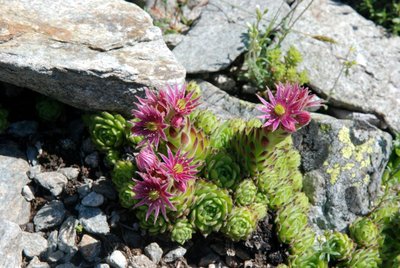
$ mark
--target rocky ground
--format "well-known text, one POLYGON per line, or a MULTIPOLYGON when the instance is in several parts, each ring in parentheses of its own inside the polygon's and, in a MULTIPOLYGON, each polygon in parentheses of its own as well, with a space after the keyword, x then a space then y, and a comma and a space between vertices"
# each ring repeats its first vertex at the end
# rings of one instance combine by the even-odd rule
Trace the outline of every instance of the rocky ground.
MULTIPOLYGON (((283 16, 293 7, 293 1, 247 1, 245 6, 242 1, 190 1, 182 11, 194 21, 188 26, 177 24, 175 33, 163 35, 153 24, 149 15, 133 4, 120 0, 107 1, 93 0, 79 4, 74 1, 44 1, 36 5, 23 1, 0 1, 0 104, 9 111, 10 125, 4 134, 0 134, 0 261, 0 267, 222 267, 272 267, 287 260, 287 248, 277 241, 271 214, 259 224, 257 231, 245 242, 233 243, 221 236, 197 237, 183 246, 170 242, 164 236, 152 237, 140 229, 133 214, 119 205, 117 196, 110 179, 109 168, 91 142, 81 117, 85 110, 107 110, 129 114, 136 94, 141 94, 144 87, 184 81, 185 76, 197 79, 203 91, 203 108, 211 109, 222 118, 241 117, 248 119, 257 115, 254 104, 237 98, 254 101, 255 90, 236 79, 235 74, 243 61, 242 54, 245 49, 242 38, 247 31, 246 22, 254 19, 254 11, 257 4, 283 16), (39 96, 37 92, 52 97, 66 104, 61 118, 55 123, 44 122, 37 117, 34 100, 39 96), (22 18, 17 14, 28 14, 22 18)), ((322 98, 328 99, 327 108, 314 113, 312 123, 294 136, 295 145, 302 155, 302 171, 304 175, 304 190, 313 205, 309 217, 316 231, 331 229, 344 230, 358 216, 368 212, 379 190, 381 176, 391 150, 392 133, 400 130, 400 65, 400 38, 387 35, 384 30, 359 15, 348 6, 335 1, 315 0, 282 44, 284 48, 294 43, 303 54, 304 60, 301 67, 308 70, 310 78, 309 86, 322 98), (337 78, 350 47, 356 47, 350 57, 358 62, 347 75, 337 78), (327 36, 335 40, 334 44, 315 39, 312 35, 327 36)), ((171 15, 165 7, 158 7, 151 3, 149 12, 163 17, 171 15)))

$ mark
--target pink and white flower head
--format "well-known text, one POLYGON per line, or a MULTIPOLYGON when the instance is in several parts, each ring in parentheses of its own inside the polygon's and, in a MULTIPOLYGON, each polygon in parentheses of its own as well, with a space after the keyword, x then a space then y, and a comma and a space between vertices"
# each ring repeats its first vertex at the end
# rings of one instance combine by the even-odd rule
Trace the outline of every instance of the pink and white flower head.
POLYGON ((315 100, 315 95, 310 93, 308 89, 298 85, 299 84, 283 84, 279 83, 276 87, 276 92, 275 96, 268 89, 269 102, 259 96, 258 97, 264 106, 257 108, 264 114, 258 117, 266 120, 262 127, 272 127, 272 131, 275 131, 280 125, 286 132, 295 132, 297 127, 300 127, 309 123, 311 119, 310 113, 304 109, 311 107, 318 107, 322 104, 320 100, 315 100))
POLYGON ((159 111, 155 108, 151 106, 139 106, 137 110, 133 110, 133 115, 140 121, 135 122, 131 130, 134 135, 140 136, 144 136, 143 141, 138 145, 140 146, 144 145, 147 141, 152 144, 157 148, 159 143, 161 139, 163 140, 167 140, 164 130, 168 126, 164 122, 164 115, 159 111))
POLYGON ((143 180, 135 180, 136 184, 132 189, 135 194, 134 198, 140 200, 135 206, 135 208, 144 205, 148 205, 148 210, 146 214, 146 221, 154 211, 154 222, 156 221, 159 215, 160 211, 167 221, 166 209, 167 205, 171 210, 176 210, 176 209, 171 202, 170 198, 174 195, 168 192, 169 182, 150 175, 145 173, 139 173, 143 180))
POLYGON ((165 101, 173 114, 171 116, 170 122, 173 127, 180 127, 184 123, 185 117, 191 113, 199 104, 199 98, 192 99, 194 92, 189 92, 191 93, 186 94, 186 85, 175 85, 169 86, 164 90, 160 91, 160 95, 165 101))
MULTIPOLYGON (((143 107, 150 106, 155 108, 163 114, 165 115, 167 112, 167 106, 165 101, 160 94, 157 94, 152 90, 146 87, 145 92, 146 98, 142 99, 144 98, 137 97, 138 101, 136 104, 139 110, 143 107)), ((132 113, 134 112, 133 110, 132 113)))
POLYGON ((139 171, 143 172, 147 172, 153 169, 155 169, 159 167, 160 162, 158 158, 149 144, 141 149, 139 153, 135 158, 137 167, 138 167, 139 171))
POLYGON ((197 172, 196 168, 200 165, 192 164, 193 158, 187 158, 187 153, 181 154, 180 149, 174 156, 169 147, 167 147, 168 153, 168 157, 161 154, 160 155, 164 162, 164 167, 167 174, 168 175, 173 178, 174 182, 174 186, 180 191, 185 192, 186 190, 187 182, 192 179, 194 179, 197 172))

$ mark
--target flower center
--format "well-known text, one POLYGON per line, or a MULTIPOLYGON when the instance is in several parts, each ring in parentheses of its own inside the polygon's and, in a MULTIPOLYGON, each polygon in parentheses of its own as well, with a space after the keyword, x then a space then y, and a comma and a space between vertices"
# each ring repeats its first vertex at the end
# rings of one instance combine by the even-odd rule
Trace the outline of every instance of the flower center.
POLYGON ((276 115, 280 116, 284 115, 286 111, 283 105, 279 104, 278 104, 274 107, 274 111, 276 115))
POLYGON ((181 99, 177 101, 177 108, 181 110, 182 110, 186 108, 186 101, 183 99, 181 99))
POLYGON ((159 128, 157 128, 157 124, 154 122, 149 122, 147 123, 146 124, 146 128, 151 131, 155 131, 159 128))
POLYGON ((173 169, 176 173, 182 173, 183 171, 183 166, 180 164, 176 164, 173 169))
POLYGON ((148 195, 150 200, 153 201, 157 200, 159 197, 159 192, 156 190, 152 190, 154 191, 150 191, 148 195))

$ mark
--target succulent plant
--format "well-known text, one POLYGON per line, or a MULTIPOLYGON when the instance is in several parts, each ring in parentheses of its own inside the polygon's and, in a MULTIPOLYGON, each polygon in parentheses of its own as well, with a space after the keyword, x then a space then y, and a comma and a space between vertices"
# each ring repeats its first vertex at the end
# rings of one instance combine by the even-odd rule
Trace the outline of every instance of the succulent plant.
POLYGON ((185 192, 179 192, 177 191, 173 197, 171 199, 172 204, 173 204, 176 209, 177 210, 168 212, 169 215, 174 218, 180 218, 184 216, 187 216, 190 212, 190 208, 192 205, 194 201, 195 196, 194 194, 196 181, 194 180, 190 180, 187 185, 186 190, 185 192))
POLYGON ((223 233, 234 241, 245 240, 254 230, 256 226, 256 219, 254 215, 251 210, 246 207, 234 207, 231 212, 227 220, 225 225, 222 229, 223 233))
POLYGON ((253 214, 257 222, 262 219, 266 217, 267 215, 268 210, 267 209, 267 204, 262 203, 258 203, 257 202, 250 204, 248 207, 253 214))
POLYGON ((36 105, 36 110, 38 115, 42 120, 54 122, 55 121, 60 117, 64 109, 63 104, 53 99, 46 97, 42 96, 37 100, 36 105))
POLYGON ((191 223, 185 218, 181 219, 178 219, 172 227, 171 236, 171 240, 177 242, 182 245, 187 241, 191 239, 194 232, 193 225, 192 227, 191 223))
POLYGON ((275 221, 277 225, 277 229, 278 235, 281 241, 288 244, 296 239, 301 238, 305 229, 307 228, 308 220, 307 214, 298 209, 298 207, 294 205, 288 205, 278 210, 277 215, 275 221))
POLYGON ((268 205, 269 203, 268 197, 267 194, 266 194, 262 192, 258 191, 256 194, 255 201, 255 203, 262 203, 260 204, 268 205))
POLYGON ((218 129, 219 122, 217 118, 211 111, 207 110, 195 110, 195 111, 191 113, 189 118, 194 125, 196 129, 202 129, 206 135, 210 135, 217 129, 218 129))
POLYGON ((214 231, 216 232, 220 230, 232 209, 232 202, 231 198, 226 190, 221 189, 214 184, 200 180, 198 180, 196 185, 195 194, 195 202, 193 203, 190 215, 190 220, 193 226, 195 226, 205 237, 209 234, 214 231))
POLYGON ((298 209, 299 210, 306 213, 309 211, 310 205, 308 198, 303 192, 295 192, 292 197, 290 204, 295 205, 298 209))
POLYGON ((292 186, 289 184, 282 184, 276 191, 276 192, 271 195, 269 195, 269 207, 274 210, 276 210, 284 205, 289 203, 292 199, 293 195, 294 195, 292 186))
POLYGON ((349 228, 351 237, 352 237, 357 244, 364 247, 368 247, 373 246, 378 244, 378 240, 379 232, 377 225, 372 222, 369 218, 359 218, 351 224, 349 228))
POLYGON ((8 115, 8 111, 5 109, 0 107, 0 135, 8 126, 8 121, 7 119, 8 115))
POLYGON ((115 163, 115 164, 113 169, 111 173, 112 180, 114 184, 115 184, 117 189, 120 189, 125 183, 130 182, 131 182, 134 175, 136 169, 134 165, 131 161, 127 160, 120 160, 115 163))
POLYGON ((289 267, 294 268, 328 268, 328 262, 324 260, 320 259, 320 257, 319 252, 313 251, 315 250, 311 250, 303 254, 295 255, 291 256, 289 267))
POLYGON ((235 161, 231 156, 224 151, 220 151, 216 153, 209 156, 206 160, 206 164, 203 171, 204 177, 211 180, 220 187, 227 188, 232 188, 236 187, 241 178, 240 169, 239 165, 235 161))
POLYGON ((219 126, 213 133, 210 138, 210 145, 212 148, 219 149, 229 149, 231 145, 231 141, 234 135, 244 129, 246 125, 245 121, 239 118, 234 118, 236 119, 230 119, 226 121, 219 125, 219 126))
POLYGON ((349 238, 345 233, 337 232, 339 231, 335 231, 333 232, 329 232, 325 233, 326 241, 323 246, 323 248, 326 248, 327 254, 328 252, 330 256, 328 256, 328 261, 330 261, 330 259, 335 260, 344 260, 349 259, 355 248, 355 245, 351 238, 349 238))
POLYGON ((135 197, 135 193, 132 190, 135 184, 133 181, 129 181, 131 182, 126 182, 122 185, 120 186, 118 191, 119 197, 119 201, 122 207, 127 208, 133 208, 138 202, 139 201, 133 197, 135 197))
POLYGON ((111 149, 107 151, 105 156, 105 160, 108 165, 112 166, 116 164, 116 162, 120 160, 120 152, 117 150, 111 149))
POLYGON ((364 267, 372 268, 376 268, 380 267, 381 260, 380 258, 378 249, 375 247, 371 247, 367 248, 362 248, 355 251, 353 253, 350 259, 350 260, 345 263, 345 267, 360 268, 366 268, 364 267))
POLYGON ((126 128, 127 126, 126 121, 121 115, 117 114, 113 114, 106 112, 101 112, 101 113, 94 115, 86 117, 85 120, 89 128, 93 143, 96 145, 99 150, 106 151, 119 148, 124 143, 126 136, 126 128))
POLYGON ((309 226, 302 231, 302 235, 298 238, 294 239, 290 244, 290 251, 292 255, 300 255, 312 249, 315 244, 316 237, 317 237, 315 232, 316 231, 312 230, 309 226))
POLYGON ((235 191, 234 195, 236 204, 243 206, 249 205, 253 203, 255 199, 257 192, 257 188, 256 186, 251 179, 246 179, 239 183, 235 191))
POLYGON ((202 94, 201 89, 197 82, 193 80, 191 80, 186 86, 186 92, 188 93, 192 93, 192 98, 195 99, 200 98, 202 94))
POLYGON ((155 235, 159 234, 164 233, 168 230, 169 226, 169 223, 163 218, 165 217, 160 217, 154 218, 154 214, 150 214, 150 215, 146 220, 146 215, 148 211, 148 207, 144 205, 137 208, 136 209, 136 217, 138 218, 140 227, 148 231, 150 235, 155 235))

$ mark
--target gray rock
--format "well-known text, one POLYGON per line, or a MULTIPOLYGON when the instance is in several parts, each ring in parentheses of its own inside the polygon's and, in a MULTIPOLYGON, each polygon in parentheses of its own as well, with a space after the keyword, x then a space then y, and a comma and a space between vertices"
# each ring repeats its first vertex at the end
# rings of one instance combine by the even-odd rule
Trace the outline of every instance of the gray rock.
POLYGON ((51 253, 47 255, 47 260, 52 263, 55 263, 62 259, 65 255, 65 253, 63 251, 59 250, 56 251, 51 253))
POLYGON ((209 83, 204 81, 198 80, 198 83, 201 89, 202 93, 201 99, 203 102, 200 106, 201 109, 209 109, 223 119, 227 119, 236 117, 240 117, 246 119, 251 119, 260 114, 255 105, 251 103, 244 101, 238 99, 229 95, 225 92, 221 90, 213 85, 209 83))
POLYGON ((163 260, 168 263, 176 260, 183 257, 186 253, 187 250, 184 248, 180 246, 175 249, 170 251, 164 256, 163 260))
POLYGON ((50 265, 49 264, 45 262, 41 262, 38 257, 34 256, 36 257, 33 257, 31 261, 29 263, 27 267, 28 268, 50 268, 50 265))
MULTIPOLYGON (((117 250, 116 250, 112 252, 112 253, 107 259, 108 264, 113 267, 116 268, 123 268, 127 267, 127 260, 125 256, 121 251, 117 250)), ((143 267, 145 267, 144 265, 143 267)))
POLYGON ((227 68, 244 51, 246 46, 244 37, 247 33, 248 28, 246 24, 248 22, 254 21, 256 16, 255 13, 257 4, 263 10, 268 7, 269 11, 265 18, 267 24, 278 13, 278 22, 289 10, 287 4, 280 0, 251 0, 247 1, 235 0, 229 1, 209 0, 208 4, 203 10, 200 18, 196 24, 191 28, 189 32, 184 38, 173 50, 176 57, 184 66, 188 73, 198 73, 215 72, 227 68))
POLYGON ((74 180, 78 178, 80 172, 79 168, 71 167, 64 167, 66 168, 61 168, 57 171, 59 172, 65 176, 69 180, 74 180))
POLYGON ((77 249, 76 244, 75 246, 76 234, 76 228, 79 222, 78 221, 75 217, 71 216, 64 221, 59 230, 58 241, 57 246, 58 244, 58 249, 68 254, 74 255, 76 253, 77 249))
POLYGON ((86 195, 90 193, 92 186, 92 180, 88 179, 89 180, 85 180, 85 183, 80 185, 77 187, 77 191, 79 194, 80 198, 84 198, 86 195))
POLYGON ((21 192, 22 196, 26 199, 25 200, 29 202, 35 199, 34 192, 33 194, 33 190, 30 186, 26 185, 22 187, 22 194, 21 192))
POLYGON ((129 114, 136 94, 148 86, 163 86, 170 83, 184 82, 185 69, 178 63, 163 41, 160 29, 153 26, 151 17, 136 5, 120 0, 112 0, 105 2, 98 0, 79 2, 72 0, 47 0, 37 3, 21 0, 13 1, 1 0, 0 16, 4 21, 4 29, 9 29, 1 33, 0 38, 2 43, 0 51, 0 80, 35 90, 78 108, 83 109, 117 111, 129 114), (23 18, 18 14, 26 14, 23 18))
POLYGON ((221 261, 220 257, 216 254, 215 253, 211 253, 201 258, 198 265, 204 267, 209 266, 211 264, 217 263, 221 262, 221 261))
POLYGON ((155 268, 158 266, 153 262, 146 256, 142 254, 141 255, 131 256, 129 260, 129 267, 136 268, 141 268, 145 267, 148 268, 155 268))
POLYGON ((46 252, 48 245, 48 243, 46 239, 41 235, 37 233, 34 233, 22 232, 21 244, 23 251, 24 255, 30 259, 36 256, 40 256, 41 254, 46 252))
POLYGON ((386 129, 387 125, 375 115, 373 114, 355 112, 347 110, 336 108, 330 108, 330 114, 336 118, 341 119, 356 120, 361 121, 365 121, 377 127, 382 129, 386 129))
POLYGON ((236 84, 235 80, 231 78, 224 74, 215 74, 212 78, 214 84, 220 89, 227 92, 233 92, 234 88, 235 88, 236 84))
POLYGON ((101 242, 90 236, 85 234, 82 238, 79 244, 79 250, 84 259, 88 261, 89 262, 94 262, 98 257, 101 251, 101 242))
POLYGON ((47 241, 48 245, 47 254, 49 254, 56 251, 57 250, 58 238, 58 231, 56 230, 53 231, 49 233, 47 241))
POLYGON ((35 165, 37 166, 32 166, 30 167, 28 172, 27 173, 27 174, 30 179, 34 179, 34 177, 38 174, 42 172, 41 169, 42 169, 40 165, 35 165))
POLYGON ((99 208, 91 208, 83 206, 80 206, 79 211, 79 220, 85 230, 90 233, 97 234, 106 234, 110 231, 106 216, 99 208))
MULTIPOLYGON (((330 96, 330 101, 333 105, 350 110, 361 111, 365 113, 372 113, 383 119, 391 130, 400 132, 400 100, 399 96, 400 90, 400 37, 396 36, 388 37, 381 27, 377 26, 371 21, 364 18, 350 7, 332 0, 315 0, 310 7, 297 22, 290 33, 282 43, 282 48, 287 48, 293 44, 301 51, 304 60, 300 67, 308 70, 310 81, 310 86, 322 96, 330 96), (356 65, 350 68, 348 76, 343 73, 334 87, 333 86, 340 72, 343 68, 345 59, 348 54, 348 61, 357 61, 356 65), (324 42, 317 39, 322 36, 334 39, 337 43, 324 42), (316 38, 298 32, 317 34, 316 38)), ((299 12, 307 6, 311 0, 301 1, 299 12)))
POLYGON ((85 157, 85 163, 91 167, 92 168, 97 168, 99 164, 99 153, 96 151, 90 154, 85 157))
POLYGON ((377 196, 381 182, 381 177, 390 154, 392 140, 390 135, 363 121, 338 120, 326 115, 313 114, 313 119, 310 124, 302 129, 294 135, 295 143, 302 157, 302 167, 305 172, 304 183, 304 190, 314 206, 321 208, 314 209, 310 216, 313 223, 322 229, 332 229, 343 230, 359 215, 363 215, 369 212, 370 205, 377 196))
POLYGON ((22 188, 30 181, 26 174, 29 169, 29 165, 25 159, 24 154, 19 149, 17 145, 11 142, 5 141, 0 141, 0 218, 2 218, 20 224, 25 224, 29 221, 30 213, 30 205, 21 194, 22 188))
MULTIPOLYGON (((38 128, 38 122, 34 121, 19 121, 17 122, 11 123, 8 129, 8 133, 19 138, 25 138, 36 133, 38 128)), ((1 59, 0 61, 0 66, 1 64, 1 59)))
POLYGON ((180 34, 170 33, 172 34, 167 34, 163 36, 163 38, 168 47, 171 49, 175 48, 184 38, 184 35, 180 34))
POLYGON ((100 263, 102 264, 96 264, 95 268, 110 268, 110 266, 109 265, 105 263, 100 263))
POLYGON ((22 257, 21 250, 22 252, 21 244, 22 232, 19 226, 15 223, 4 219, 0 219, 0 267, 21 267, 22 263, 22 257))
POLYGON ((90 207, 96 207, 101 206, 104 202, 104 196, 95 192, 91 192, 83 198, 81 202, 82 204, 82 205, 90 207))
POLYGON ((60 264, 55 267, 56 268, 76 268, 78 267, 71 263, 63 263, 65 264, 60 264))
POLYGON ((163 254, 163 250, 161 248, 157 243, 153 242, 144 248, 144 252, 146 256, 150 258, 153 262, 157 264, 159 263, 161 259, 163 254))
POLYGON ((93 186, 93 191, 95 191, 97 193, 101 194, 108 199, 112 200, 116 200, 117 198, 117 193, 111 179, 108 179, 104 177, 100 177, 98 180, 94 181, 93 186))
POLYGON ((68 182, 68 181, 67 177, 62 174, 58 172, 50 171, 52 172, 46 172, 40 173, 35 175, 34 180, 44 188, 48 190, 55 196, 57 196, 61 194, 65 187, 68 182))
POLYGON ((36 231, 39 231, 48 229, 59 225, 63 222, 65 215, 66 212, 63 203, 57 200, 54 200, 49 203, 45 205, 38 211, 33 220, 35 227, 36 231))

